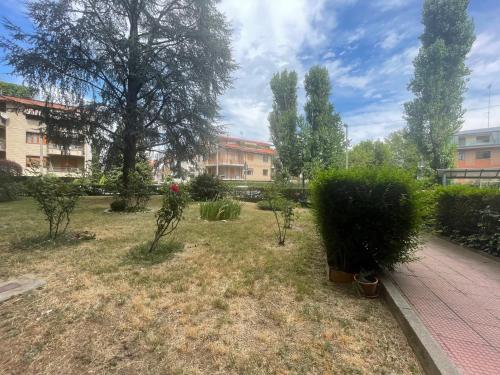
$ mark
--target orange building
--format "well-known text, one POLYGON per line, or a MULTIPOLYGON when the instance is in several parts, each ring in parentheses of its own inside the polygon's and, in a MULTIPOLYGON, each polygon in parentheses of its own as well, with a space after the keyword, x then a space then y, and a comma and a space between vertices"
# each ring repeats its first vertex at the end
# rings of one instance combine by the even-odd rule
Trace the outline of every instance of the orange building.
POLYGON ((272 144, 264 142, 247 140, 238 138, 221 136, 214 150, 204 161, 204 166, 207 173, 225 180, 271 181, 273 161, 276 151, 272 148, 272 144))
POLYGON ((454 142, 457 148, 456 163, 456 168, 467 168, 476 169, 500 167, 500 126, 493 128, 486 128, 462 131, 459 132, 454 135, 454 142))

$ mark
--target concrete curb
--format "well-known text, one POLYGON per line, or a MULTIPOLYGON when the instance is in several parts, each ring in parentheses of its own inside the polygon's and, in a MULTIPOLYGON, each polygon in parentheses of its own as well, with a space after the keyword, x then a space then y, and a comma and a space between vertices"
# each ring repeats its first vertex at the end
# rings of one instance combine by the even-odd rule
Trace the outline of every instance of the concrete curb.
POLYGON ((13 297, 39 288, 45 285, 46 283, 44 280, 38 279, 33 275, 24 275, 15 279, 12 279, 5 282, 0 282, 0 303, 4 302, 13 297))
POLYGON ((403 295, 399 289, 388 275, 383 275, 381 282, 381 295, 388 304, 391 311, 395 317, 406 336, 410 345, 413 349, 425 373, 429 375, 457 375, 461 373, 448 358, 439 345, 434 339, 403 295))

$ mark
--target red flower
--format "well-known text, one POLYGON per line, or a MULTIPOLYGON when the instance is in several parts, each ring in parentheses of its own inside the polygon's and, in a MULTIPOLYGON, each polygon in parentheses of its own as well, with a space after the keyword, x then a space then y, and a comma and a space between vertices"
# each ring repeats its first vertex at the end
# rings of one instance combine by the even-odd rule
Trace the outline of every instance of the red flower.
POLYGON ((178 193, 180 190, 179 186, 176 184, 171 184, 170 187, 170 191, 175 192, 173 193, 178 193))

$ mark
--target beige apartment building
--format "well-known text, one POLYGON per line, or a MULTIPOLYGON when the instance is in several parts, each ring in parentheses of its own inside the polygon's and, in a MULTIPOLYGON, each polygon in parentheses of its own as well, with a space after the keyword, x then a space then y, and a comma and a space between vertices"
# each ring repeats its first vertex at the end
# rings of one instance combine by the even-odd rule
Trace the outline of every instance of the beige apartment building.
POLYGON ((271 144, 266 142, 254 141, 231 137, 220 136, 214 151, 204 161, 204 166, 207 173, 225 180, 269 181, 272 179, 273 158, 276 153, 271 144))
POLYGON ((500 167, 500 127, 493 127, 491 128, 484 128, 457 132, 454 136, 454 143, 457 149, 456 162, 456 167, 461 168, 470 168, 474 169, 500 167))
POLYGON ((77 142, 67 147, 54 144, 43 135, 45 126, 41 121, 41 109, 47 105, 54 109, 61 110, 68 110, 68 107, 58 104, 48 104, 44 101, 6 96, 0 96, 0 159, 6 159, 19 163, 23 168, 23 174, 30 174, 31 168, 39 168, 41 160, 43 163, 42 173, 49 173, 61 176, 75 175, 83 172, 91 159, 91 152, 90 145, 77 142))

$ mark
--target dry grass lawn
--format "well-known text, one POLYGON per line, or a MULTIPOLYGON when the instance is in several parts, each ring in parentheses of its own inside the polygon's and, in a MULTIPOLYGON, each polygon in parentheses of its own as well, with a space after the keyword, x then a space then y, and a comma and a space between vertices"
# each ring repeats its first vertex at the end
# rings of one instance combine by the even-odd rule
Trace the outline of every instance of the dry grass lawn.
MULTIPOLYGON (((183 249, 155 265, 130 256, 131 249, 153 237, 154 212, 127 214, 103 213, 110 201, 105 197, 86 197, 81 200, 72 220, 71 229, 95 231, 97 240, 41 246, 36 238, 46 230, 46 224, 30 199, 0 205, 0 281, 30 272, 48 281, 46 287, 34 293, 14 298, 0 305, 0 373, 4 374, 220 374, 408 374, 421 372, 416 359, 397 324, 382 300, 362 300, 351 286, 343 287, 333 285, 326 280, 325 258, 309 212, 302 210, 285 248, 274 246, 272 213, 258 210, 254 204, 244 204, 240 219, 230 222, 206 222, 199 219, 197 205, 191 204, 175 238, 185 244, 183 249)), ((156 199, 151 204, 155 209, 160 201, 156 199)))

